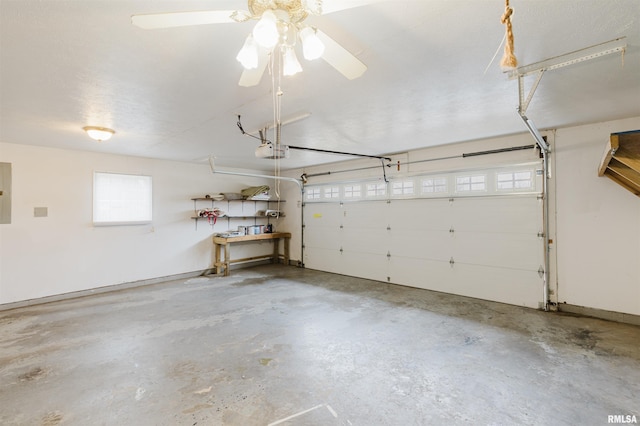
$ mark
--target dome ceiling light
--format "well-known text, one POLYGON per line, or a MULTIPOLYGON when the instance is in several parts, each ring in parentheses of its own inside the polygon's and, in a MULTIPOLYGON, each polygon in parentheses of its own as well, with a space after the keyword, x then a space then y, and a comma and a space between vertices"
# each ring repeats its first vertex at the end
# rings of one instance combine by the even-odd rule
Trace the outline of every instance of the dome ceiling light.
POLYGON ((82 128, 88 135, 88 136, 96 141, 100 142, 109 140, 115 133, 115 131, 111 129, 103 127, 91 126, 86 126, 82 128))

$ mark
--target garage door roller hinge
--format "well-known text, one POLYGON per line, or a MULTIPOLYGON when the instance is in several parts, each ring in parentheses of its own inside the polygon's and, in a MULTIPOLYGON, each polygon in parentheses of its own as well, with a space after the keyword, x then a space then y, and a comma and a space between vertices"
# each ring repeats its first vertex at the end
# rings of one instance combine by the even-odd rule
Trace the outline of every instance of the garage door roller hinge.
POLYGON ((545 271, 542 265, 541 265, 538 270, 537 272, 538 272, 540 278, 544 278, 545 272, 545 271))

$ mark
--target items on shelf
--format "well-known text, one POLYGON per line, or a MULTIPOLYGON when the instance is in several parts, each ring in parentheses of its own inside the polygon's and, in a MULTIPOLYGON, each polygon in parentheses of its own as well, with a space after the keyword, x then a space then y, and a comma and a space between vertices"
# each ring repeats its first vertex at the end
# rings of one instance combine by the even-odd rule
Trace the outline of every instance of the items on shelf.
POLYGON ((225 199, 225 196, 222 194, 218 194, 211 196, 207 194, 204 198, 206 199, 210 199, 214 201, 221 201, 225 199))
POLYGON ((223 196, 223 200, 241 200, 244 198, 242 194, 238 193, 222 193, 221 195, 223 196))
POLYGON ((241 193, 244 198, 252 200, 268 200, 269 198, 268 192, 270 187, 266 185, 262 185, 260 186, 249 187, 242 190, 241 193))
POLYGON ((268 210, 260 210, 256 211, 256 216, 263 217, 261 216, 277 218, 286 216, 285 215, 283 211, 277 210, 270 209, 268 210))
POLYGON ((238 226, 237 231, 233 230, 229 230, 224 232, 213 234, 216 236, 225 237, 229 237, 251 235, 255 235, 273 233, 274 229, 272 224, 265 225, 260 225, 238 226))
MULTIPOLYGON (((266 226, 257 233, 265 233, 274 232, 270 221, 278 219, 285 216, 283 211, 270 209, 269 207, 276 207, 275 202, 278 207, 286 200, 275 199, 254 199, 246 199, 240 194, 230 196, 231 199, 219 199, 226 195, 235 193, 222 193, 218 196, 206 195, 202 197, 191 198, 194 204, 194 214, 191 218, 195 220, 196 231, 198 228, 198 221, 206 218, 211 226, 215 225, 217 218, 225 217, 226 223, 230 225, 232 221, 240 220, 245 222, 251 220, 252 225, 258 225, 258 221, 266 221, 266 226), (225 211, 217 206, 224 202, 225 211), (208 207, 206 208, 198 203, 205 203, 208 207), (261 206, 263 210, 256 210, 261 206)), ((229 230, 230 236, 237 236, 236 230, 229 230)))
POLYGON ((215 224, 218 217, 221 217, 226 215, 226 213, 220 209, 215 207, 213 208, 206 208, 198 211, 198 216, 201 217, 207 217, 210 224, 215 224))

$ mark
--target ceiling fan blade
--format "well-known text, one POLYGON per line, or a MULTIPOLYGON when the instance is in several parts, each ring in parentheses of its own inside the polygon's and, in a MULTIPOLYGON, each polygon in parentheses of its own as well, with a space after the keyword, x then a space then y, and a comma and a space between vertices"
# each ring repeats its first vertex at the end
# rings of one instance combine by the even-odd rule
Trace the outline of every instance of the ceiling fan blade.
POLYGON ((368 5, 378 3, 385 0, 322 0, 321 5, 321 13, 322 15, 347 9, 368 5))
POLYGON ((359 77, 367 70, 367 66, 352 54, 323 32, 318 29, 316 33, 325 46, 322 58, 346 77, 351 80, 359 77))
POLYGON ((255 86, 260 83, 261 80, 269 61, 269 56, 270 50, 260 47, 258 57, 258 66, 254 69, 249 70, 245 69, 242 74, 240 80, 238 84, 244 87, 250 87, 255 86))
POLYGON ((175 27, 208 24, 237 22, 231 17, 237 11, 231 10, 218 10, 214 11, 205 11, 183 12, 133 15, 131 18, 132 24, 143 29, 154 29, 175 27))

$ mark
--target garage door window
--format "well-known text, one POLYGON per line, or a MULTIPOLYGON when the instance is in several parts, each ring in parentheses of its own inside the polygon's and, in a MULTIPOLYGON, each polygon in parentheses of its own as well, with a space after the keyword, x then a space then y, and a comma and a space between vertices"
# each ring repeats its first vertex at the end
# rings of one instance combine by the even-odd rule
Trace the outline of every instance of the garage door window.
POLYGON ((462 193, 467 192, 481 192, 486 191, 486 175, 474 175, 470 176, 456 176, 456 192, 462 193))
POLYGON ((414 194, 414 184, 413 180, 405 180, 403 181, 393 182, 392 189, 392 194, 395 196, 408 196, 414 194))
POLYGON ((386 195, 386 184, 384 183, 373 183, 371 184, 367 184, 367 197, 381 197, 386 195))
POLYGON ((440 177, 436 178, 426 178, 422 179, 422 194, 429 195, 441 193, 447 193, 448 190, 447 185, 447 179, 444 177, 440 177))
POLYGON ((497 173, 497 189, 500 191, 509 191, 528 190, 534 187, 533 173, 530 169, 526 171, 517 171, 501 172, 497 173))
POLYGON ((340 195, 340 188, 337 186, 333 187, 328 187, 324 188, 324 198, 333 199, 338 199, 340 195))
POLYGON ((361 185, 345 185, 344 188, 344 198, 347 199, 356 199, 361 197, 361 185))
POLYGON ((306 199, 309 200, 319 200, 321 196, 321 192, 320 188, 315 187, 317 188, 310 188, 306 189, 306 199))

